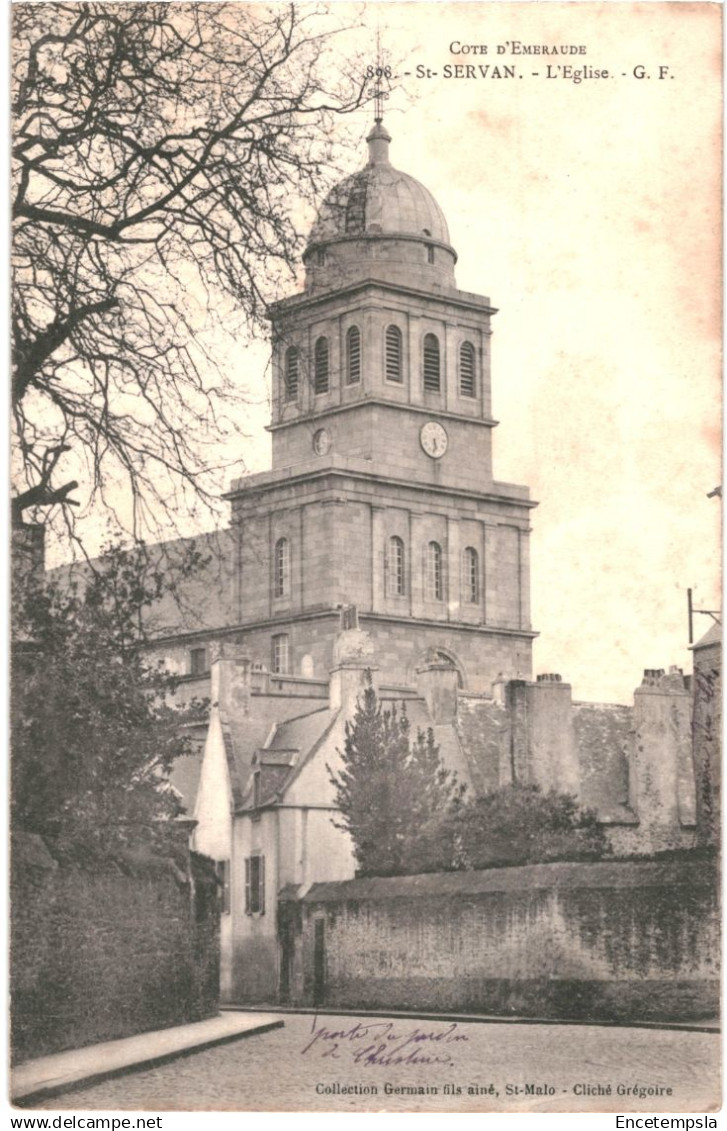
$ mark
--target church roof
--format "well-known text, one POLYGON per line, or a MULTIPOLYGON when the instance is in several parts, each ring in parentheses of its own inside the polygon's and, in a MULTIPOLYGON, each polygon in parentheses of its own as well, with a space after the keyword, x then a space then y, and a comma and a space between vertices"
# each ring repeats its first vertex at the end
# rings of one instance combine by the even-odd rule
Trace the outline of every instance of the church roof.
POLYGON ((390 163, 388 155, 390 136, 378 122, 368 136, 369 158, 367 165, 335 186, 324 201, 310 235, 310 244, 326 242, 341 237, 371 234, 417 236, 425 240, 429 238, 448 245, 449 237, 447 222, 441 209, 429 190, 413 177, 394 168, 390 163))
POLYGON ((201 769, 201 756, 196 753, 181 756, 175 760, 170 775, 170 784, 177 794, 186 813, 191 814, 194 809, 194 805, 197 794, 201 769))

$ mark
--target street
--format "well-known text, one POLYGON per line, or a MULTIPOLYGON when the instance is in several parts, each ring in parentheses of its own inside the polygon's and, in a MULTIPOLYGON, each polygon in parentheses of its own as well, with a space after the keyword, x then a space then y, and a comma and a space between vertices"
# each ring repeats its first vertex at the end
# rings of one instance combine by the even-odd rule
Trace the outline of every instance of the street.
POLYGON ((713 1033, 571 1025, 480 1023, 291 1014, 284 1017, 286 1027, 240 1040, 66 1094, 36 1105, 40 1108, 82 1110, 243 1110, 362 1111, 542 1111, 711 1111, 720 1105, 720 1037, 713 1033))

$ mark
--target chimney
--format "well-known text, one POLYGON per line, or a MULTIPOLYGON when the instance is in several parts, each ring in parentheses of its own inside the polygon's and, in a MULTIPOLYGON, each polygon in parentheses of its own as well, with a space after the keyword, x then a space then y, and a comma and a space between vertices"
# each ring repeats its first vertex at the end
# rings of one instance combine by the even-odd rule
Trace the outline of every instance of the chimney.
POLYGON ((246 652, 236 642, 226 641, 214 641, 209 645, 210 669, 210 694, 212 703, 217 705, 221 711, 245 717, 250 715, 251 678, 252 664, 246 652))
POLYGON ((416 669, 418 691, 425 699, 434 725, 453 723, 457 716, 457 693, 459 681, 459 673, 452 663, 435 653, 416 669))
POLYGON ((329 696, 331 710, 342 710, 348 715, 353 715, 358 698, 366 684, 366 673, 370 673, 374 690, 378 689, 378 667, 375 663, 373 642, 368 634, 358 627, 358 616, 354 606, 346 606, 342 613, 342 629, 336 636, 333 647, 333 666, 330 673, 329 696))

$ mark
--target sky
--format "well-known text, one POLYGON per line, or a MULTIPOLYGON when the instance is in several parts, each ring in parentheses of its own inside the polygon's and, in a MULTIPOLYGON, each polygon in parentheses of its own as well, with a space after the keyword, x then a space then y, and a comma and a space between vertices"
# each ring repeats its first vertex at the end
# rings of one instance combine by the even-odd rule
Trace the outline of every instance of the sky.
MULTIPOLYGON (((645 668, 692 667, 688 650, 686 588, 692 587, 697 608, 720 608, 720 501, 706 496, 721 480, 721 273, 720 218, 721 136, 721 11, 710 4, 468 3, 428 4, 367 4, 367 24, 378 16, 382 45, 400 60, 401 88, 386 102, 385 123, 392 136, 391 161, 429 187, 448 219, 460 288, 487 295, 499 311, 492 323, 495 478, 528 485, 540 505, 532 514, 532 619, 536 630, 535 671, 560 672, 578 699, 629 702, 645 668), (523 45, 585 47, 586 54, 525 55, 523 45), (455 65, 490 66, 487 77, 456 77, 455 65), (508 64, 518 78, 491 78, 508 64), (487 53, 463 53, 462 45, 486 46, 487 53), (569 77, 578 68, 590 68, 580 83, 569 77)), ((709 629, 711 617, 695 617, 696 638, 709 629)))
MULTIPOLYGON (((346 52, 370 39, 374 64, 376 31, 396 76, 384 111, 394 165, 421 180, 435 196, 448 220, 460 288, 489 296, 497 309, 492 340, 495 479, 528 485, 539 506, 532 514, 532 621, 536 631, 535 672, 560 672, 576 699, 629 702, 645 668, 692 667, 687 645, 687 587, 693 587, 696 607, 719 609, 720 502, 706 494, 721 482, 721 253, 720 246, 721 12, 718 5, 699 3, 391 3, 334 6, 337 22, 364 22, 365 32, 343 33, 329 65, 346 67, 346 52), (566 55, 525 52, 524 48, 567 47, 566 55)), ((267 345, 226 342, 220 346, 245 383, 253 373, 260 396, 241 424, 240 449, 249 472, 269 467, 267 345)), ((365 163, 369 108, 349 125, 360 144, 340 153, 347 172, 365 163)), ((695 635, 706 633, 712 619, 696 616, 695 635)))

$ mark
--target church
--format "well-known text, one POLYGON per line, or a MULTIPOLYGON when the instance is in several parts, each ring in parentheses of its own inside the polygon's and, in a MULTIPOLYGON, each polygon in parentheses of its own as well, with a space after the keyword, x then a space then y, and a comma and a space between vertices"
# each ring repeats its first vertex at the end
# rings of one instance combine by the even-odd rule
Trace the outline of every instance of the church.
POLYGON ((210 697, 209 717, 198 727, 201 757, 184 759, 173 778, 190 818, 192 847, 217 861, 222 883, 222 998, 230 1002, 291 1001, 294 907, 314 883, 352 879, 356 870, 350 840, 333 822, 334 798, 328 770, 337 766, 346 727, 368 672, 383 703, 404 703, 414 732, 432 727, 441 757, 474 796, 515 781, 566 791, 597 811, 617 855, 693 846, 699 817, 692 751, 692 690, 680 670, 647 671, 631 705, 579 703, 558 673, 533 677, 529 566, 530 515, 536 505, 525 486, 497 481, 493 475, 490 346, 494 309, 488 297, 458 290, 446 217, 425 186, 390 163, 390 135, 378 117, 368 137, 368 163, 335 187, 321 206, 304 251, 305 289, 274 304, 270 311, 272 350, 272 469, 231 483, 229 528, 201 542, 214 546, 207 572, 196 581, 195 618, 180 626, 158 610, 155 650, 181 675, 180 700, 210 697))

